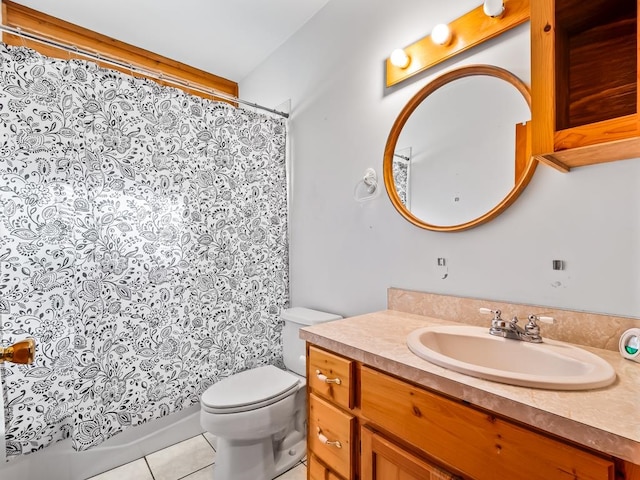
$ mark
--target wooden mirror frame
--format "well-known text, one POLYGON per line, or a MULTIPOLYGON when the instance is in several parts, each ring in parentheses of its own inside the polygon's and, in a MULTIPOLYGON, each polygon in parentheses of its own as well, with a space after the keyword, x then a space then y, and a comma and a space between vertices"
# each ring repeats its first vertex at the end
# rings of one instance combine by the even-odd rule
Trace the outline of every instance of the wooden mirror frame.
POLYGON ((401 201, 396 190, 393 175, 393 165, 394 155, 398 139, 405 124, 416 108, 420 105, 422 101, 439 88, 455 80, 466 77, 483 75, 495 77, 503 80, 515 87, 522 94, 531 110, 531 95, 528 86, 512 73, 499 67, 488 65, 471 65, 458 68, 448 72, 434 79, 413 96, 402 110, 395 121, 388 137, 384 152, 383 167, 384 181, 387 193, 396 210, 407 220, 418 227, 430 230, 447 232, 460 231, 472 228, 482 224, 496 217, 514 202, 531 180, 539 161, 531 156, 531 147, 530 120, 517 135, 515 153, 516 173, 514 187, 499 204, 486 213, 477 218, 462 224, 442 226, 427 223, 411 213, 401 201))

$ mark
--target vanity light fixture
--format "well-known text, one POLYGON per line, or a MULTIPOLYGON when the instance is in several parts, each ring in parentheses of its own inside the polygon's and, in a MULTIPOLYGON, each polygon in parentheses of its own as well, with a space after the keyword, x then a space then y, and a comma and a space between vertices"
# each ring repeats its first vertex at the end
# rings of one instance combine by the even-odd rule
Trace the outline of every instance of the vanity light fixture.
POLYGON ((430 34, 407 46, 400 50, 405 54, 395 59, 390 57, 386 59, 386 86, 390 87, 458 54, 497 36, 529 20, 530 14, 530 0, 487 0, 462 16, 448 22, 444 28, 449 34, 439 38, 438 26, 430 34))
POLYGON ((434 43, 438 45, 445 46, 451 43, 452 37, 452 32, 450 28, 447 24, 442 23, 435 25, 431 33, 431 38, 434 43))
POLYGON ((493 18, 500 17, 504 13, 505 9, 503 0, 484 0, 483 7, 484 14, 488 16, 493 18))
POLYGON ((401 69, 404 69, 408 67, 411 61, 411 59, 403 49, 396 49, 392 51, 390 57, 390 61, 392 65, 401 69))

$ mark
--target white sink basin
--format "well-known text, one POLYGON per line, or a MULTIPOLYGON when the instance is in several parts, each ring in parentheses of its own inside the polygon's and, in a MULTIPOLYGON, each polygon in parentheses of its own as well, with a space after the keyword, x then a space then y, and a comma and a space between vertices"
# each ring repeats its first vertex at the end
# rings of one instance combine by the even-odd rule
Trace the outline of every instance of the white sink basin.
POLYGON ((470 326, 437 326, 417 329, 407 336, 407 345, 414 354, 433 363, 452 370, 472 376, 513 385, 558 390, 583 390, 603 387, 615 382, 616 374, 610 364, 595 354, 566 343, 546 339, 539 344, 504 338, 490 335, 487 328, 470 326))

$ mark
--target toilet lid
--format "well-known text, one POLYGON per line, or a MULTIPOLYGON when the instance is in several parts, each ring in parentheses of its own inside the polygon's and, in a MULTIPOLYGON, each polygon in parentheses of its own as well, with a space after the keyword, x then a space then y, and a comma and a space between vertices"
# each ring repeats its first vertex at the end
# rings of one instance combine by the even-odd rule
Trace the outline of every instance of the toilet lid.
POLYGON ((246 411, 271 404, 287 396, 297 389, 301 379, 288 372, 282 370, 272 365, 267 365, 235 374, 218 382, 207 389, 201 397, 201 403, 204 410, 214 413, 228 413, 246 411))

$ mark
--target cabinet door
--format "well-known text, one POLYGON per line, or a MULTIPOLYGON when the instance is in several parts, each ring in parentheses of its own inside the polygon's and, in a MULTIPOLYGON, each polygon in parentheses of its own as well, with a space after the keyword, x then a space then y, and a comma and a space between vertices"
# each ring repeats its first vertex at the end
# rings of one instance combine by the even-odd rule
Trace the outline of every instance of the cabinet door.
POLYGON ((361 431, 361 462, 362 480, 454 480, 459 478, 423 460, 404 450, 390 441, 365 427, 361 431))

